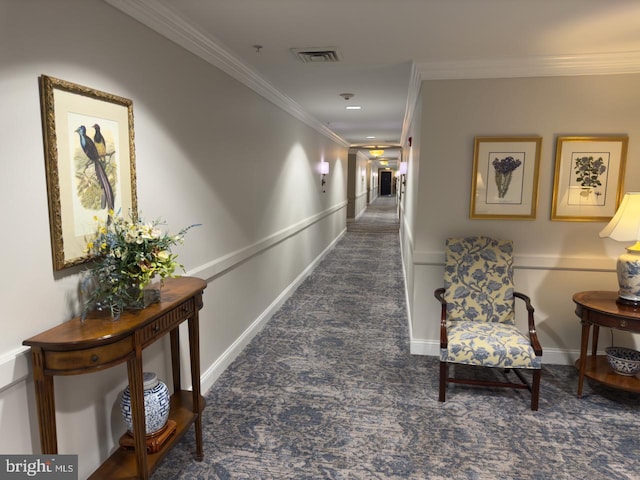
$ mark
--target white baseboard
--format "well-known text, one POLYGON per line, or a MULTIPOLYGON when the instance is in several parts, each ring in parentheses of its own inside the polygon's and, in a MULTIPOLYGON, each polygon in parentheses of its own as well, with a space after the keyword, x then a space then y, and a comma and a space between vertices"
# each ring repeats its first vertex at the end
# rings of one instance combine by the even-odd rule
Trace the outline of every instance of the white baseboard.
POLYGON ((207 392, 223 372, 233 361, 249 343, 261 330, 267 322, 304 281, 321 261, 334 247, 342 238, 346 232, 345 228, 330 245, 326 247, 323 251, 269 306, 225 351, 206 371, 201 374, 201 387, 203 392, 207 392))

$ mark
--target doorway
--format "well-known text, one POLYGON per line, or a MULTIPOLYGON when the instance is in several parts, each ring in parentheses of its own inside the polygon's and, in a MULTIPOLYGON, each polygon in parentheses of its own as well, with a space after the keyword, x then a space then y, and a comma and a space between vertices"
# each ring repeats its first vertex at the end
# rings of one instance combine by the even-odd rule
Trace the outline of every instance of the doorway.
POLYGON ((380 195, 385 196, 392 195, 392 171, 388 170, 381 170, 379 178, 380 178, 380 195))

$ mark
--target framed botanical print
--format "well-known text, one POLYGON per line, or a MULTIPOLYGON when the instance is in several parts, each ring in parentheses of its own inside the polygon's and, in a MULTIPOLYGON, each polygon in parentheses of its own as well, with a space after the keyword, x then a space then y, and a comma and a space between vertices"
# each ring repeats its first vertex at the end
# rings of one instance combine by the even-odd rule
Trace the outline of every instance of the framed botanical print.
POLYGON ((551 220, 558 221, 608 221, 613 217, 622 197, 628 140, 627 136, 563 136, 557 138, 551 220))
POLYGON ((83 263, 90 259, 85 250, 87 236, 95 232, 97 218, 105 220, 110 210, 127 214, 137 215, 136 177, 134 145, 133 109, 131 100, 55 78, 43 75, 39 79, 49 208, 50 228, 53 264, 55 270, 60 270, 83 263))
POLYGON ((531 137, 476 137, 474 143, 474 153, 471 196, 470 219, 536 219, 539 160, 542 137, 531 137))

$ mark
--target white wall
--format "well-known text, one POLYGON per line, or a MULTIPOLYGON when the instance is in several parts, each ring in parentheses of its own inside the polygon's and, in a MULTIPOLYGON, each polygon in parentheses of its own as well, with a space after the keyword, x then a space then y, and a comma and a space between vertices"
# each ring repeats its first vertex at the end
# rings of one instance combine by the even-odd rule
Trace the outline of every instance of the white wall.
MULTIPOLYGON (((444 259, 443 244, 448 235, 485 234, 514 239, 515 245, 516 288, 531 295, 535 307, 539 336, 545 352, 544 362, 553 363, 570 363, 576 358, 580 340, 580 323, 574 312, 573 293, 583 290, 617 290, 614 259, 623 251, 624 245, 597 237, 606 222, 550 222, 556 136, 568 135, 628 134, 629 140, 624 191, 640 190, 640 146, 637 141, 640 136, 640 97, 637 90, 639 75, 573 77, 423 81, 422 86, 420 140, 418 185, 409 184, 408 202, 415 198, 417 211, 415 227, 411 228, 411 219, 405 220, 408 227, 403 235, 405 266, 407 270, 412 328, 412 349, 414 353, 437 354, 439 341, 439 305, 432 295, 433 290, 441 285, 444 259), (543 138, 540 164, 537 218, 532 221, 504 220, 470 220, 469 209, 474 136, 538 135, 543 138)), ((634 343, 635 339, 624 333, 615 333, 616 343, 634 343)), ((603 347, 609 335, 601 335, 603 347)))
MULTIPOLYGON (((208 389, 216 377, 321 256, 345 231, 346 219, 347 150, 230 77, 99 0, 0 0, 2 23, 0 30, 0 167, 0 201, 3 205, 1 245, 4 272, 0 292, 3 309, 3 332, 0 343, 0 453, 40 452, 34 396, 23 340, 71 318, 77 310, 76 291, 80 268, 56 273, 52 267, 38 83, 38 75, 45 74, 133 100, 139 210, 146 219, 164 218, 172 232, 192 223, 203 224, 189 233, 183 246, 176 250, 188 273, 208 280, 200 318, 203 386, 208 389), (319 160, 331 163, 324 194, 320 185, 319 160)), ((84 376, 55 378, 60 453, 79 453, 80 477, 85 477, 110 454, 124 430, 118 411, 118 393, 126 384, 126 366, 122 365, 106 371, 84 376)), ((168 379, 168 344, 165 340, 144 351, 145 367, 168 379)))
POLYGON ((407 173, 405 177, 404 193, 400 203, 400 242, 405 280, 405 285, 407 296, 407 304, 410 339, 414 339, 412 322, 414 303, 413 297, 414 291, 414 273, 413 258, 415 247, 414 235, 418 208, 417 200, 420 187, 419 181, 422 109, 422 94, 418 92, 415 109, 413 110, 412 121, 406 133, 407 141, 403 148, 402 159, 407 162, 407 173), (412 139, 409 146, 409 138, 412 139))
POLYGON ((365 211, 367 207, 367 184, 370 179, 366 172, 370 172, 369 161, 368 157, 362 152, 358 151, 356 155, 355 184, 355 190, 356 194, 355 198, 356 212, 356 218, 362 215, 365 211))
POLYGON ((347 191, 348 199, 347 217, 349 221, 355 220, 363 214, 367 206, 367 171, 370 171, 368 157, 358 149, 349 153, 349 166, 347 191))
POLYGON ((368 203, 372 203, 379 195, 379 191, 378 172, 374 165, 372 169, 372 163, 368 163, 367 171, 368 171, 367 176, 369 185, 368 186, 368 203))

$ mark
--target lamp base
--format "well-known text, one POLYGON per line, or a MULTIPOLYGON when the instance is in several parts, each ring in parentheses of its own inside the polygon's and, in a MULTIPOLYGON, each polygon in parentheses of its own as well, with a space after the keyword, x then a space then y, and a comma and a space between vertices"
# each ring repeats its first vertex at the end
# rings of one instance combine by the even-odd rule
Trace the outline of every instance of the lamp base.
POLYGON ((637 244, 632 247, 627 248, 625 253, 619 256, 617 263, 617 274, 619 286, 619 297, 617 301, 618 304, 637 307, 640 306, 640 251, 635 248, 637 244))
POLYGON ((628 306, 636 308, 640 308, 640 300, 632 300, 621 297, 617 297, 616 302, 617 304, 623 306, 628 306))

